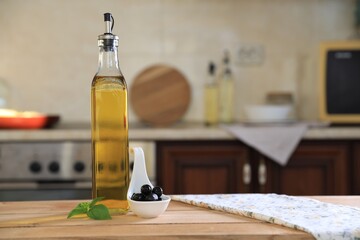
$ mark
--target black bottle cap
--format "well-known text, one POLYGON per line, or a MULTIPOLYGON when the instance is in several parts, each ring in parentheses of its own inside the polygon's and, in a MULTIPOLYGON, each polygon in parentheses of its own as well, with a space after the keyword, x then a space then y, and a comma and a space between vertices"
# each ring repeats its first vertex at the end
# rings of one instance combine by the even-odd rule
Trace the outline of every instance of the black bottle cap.
POLYGON ((228 64, 230 61, 229 51, 227 50, 225 50, 224 53, 224 57, 223 62, 226 64, 228 64))
POLYGON ((112 17, 111 13, 104 13, 104 21, 111 21, 111 17, 112 17))
POLYGON ((212 76, 215 72, 215 69, 216 67, 214 63, 212 62, 210 62, 209 65, 209 72, 212 76))

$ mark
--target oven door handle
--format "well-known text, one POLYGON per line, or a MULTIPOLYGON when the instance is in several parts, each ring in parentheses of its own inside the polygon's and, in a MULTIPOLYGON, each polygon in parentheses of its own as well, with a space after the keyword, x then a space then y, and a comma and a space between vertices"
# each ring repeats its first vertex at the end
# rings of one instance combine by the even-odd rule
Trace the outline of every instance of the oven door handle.
POLYGON ((1 182, 0 185, 0 190, 8 190, 27 189, 31 190, 33 189, 37 189, 37 183, 35 182, 1 182))

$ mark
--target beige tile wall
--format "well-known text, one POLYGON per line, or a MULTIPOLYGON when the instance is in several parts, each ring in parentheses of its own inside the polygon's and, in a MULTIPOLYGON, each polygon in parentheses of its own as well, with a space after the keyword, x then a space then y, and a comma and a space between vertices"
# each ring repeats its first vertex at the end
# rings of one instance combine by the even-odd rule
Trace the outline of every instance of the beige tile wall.
MULTIPOLYGON (((355 1, 351 0, 203 0, 111 0, 105 1, 83 0, 0 0, 0 77, 9 84, 11 92, 10 107, 24 110, 29 109, 49 113, 60 113, 65 121, 90 121, 90 84, 97 67, 97 36, 103 32, 102 14, 108 11, 112 12, 116 21, 114 31, 120 38, 119 56, 121 67, 129 86, 136 75, 147 66, 157 63, 166 63, 177 67, 188 79, 192 88, 192 102, 184 120, 202 121, 202 86, 205 80, 207 64, 211 59, 219 63, 224 49, 229 49, 233 58, 233 68, 236 78, 236 116, 238 120, 243 118, 243 105, 262 102, 267 91, 286 90, 293 92, 297 99, 299 117, 303 119, 317 119, 317 54, 319 42, 325 40, 346 39, 353 33, 355 1), (258 44, 265 48, 265 60, 262 65, 246 66, 239 64, 236 54, 241 46, 258 44)), ((130 107, 130 121, 138 120, 130 107)))

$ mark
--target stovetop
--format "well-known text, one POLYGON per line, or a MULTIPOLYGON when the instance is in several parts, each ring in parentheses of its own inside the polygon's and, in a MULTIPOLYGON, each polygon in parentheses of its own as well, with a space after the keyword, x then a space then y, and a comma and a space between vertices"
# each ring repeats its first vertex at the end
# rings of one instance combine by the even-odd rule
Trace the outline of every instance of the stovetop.
POLYGON ((23 143, 4 143, 0 144, 0 181, 32 180, 33 181, 65 181, 86 180, 91 179, 92 172, 91 167, 91 145, 90 141, 79 141, 75 142, 65 141, 63 142, 51 142, 23 143))

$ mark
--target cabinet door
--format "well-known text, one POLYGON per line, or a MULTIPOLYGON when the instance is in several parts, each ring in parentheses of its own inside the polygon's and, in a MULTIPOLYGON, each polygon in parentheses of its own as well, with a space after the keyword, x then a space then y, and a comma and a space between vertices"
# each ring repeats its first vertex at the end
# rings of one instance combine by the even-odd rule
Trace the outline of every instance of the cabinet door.
POLYGON ((354 156, 352 160, 351 167, 352 165, 352 180, 351 178, 352 186, 352 194, 359 195, 360 195, 360 142, 356 142, 354 145, 354 156))
POLYGON ((260 185, 261 192, 273 192, 281 194, 298 195, 341 195, 350 193, 349 182, 350 178, 348 169, 349 155, 349 145, 344 142, 302 142, 295 151, 288 163, 284 168, 267 159, 266 161, 267 177, 266 175, 267 182, 261 187, 260 185))
POLYGON ((164 191, 169 194, 201 194, 224 193, 248 192, 250 187, 250 170, 248 162, 248 150, 245 146, 238 142, 228 141, 202 141, 182 142, 178 141, 176 142, 158 142, 156 146, 157 150, 157 181, 159 185, 163 187, 164 191), (247 178, 244 183, 243 177, 247 178))

